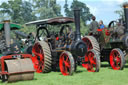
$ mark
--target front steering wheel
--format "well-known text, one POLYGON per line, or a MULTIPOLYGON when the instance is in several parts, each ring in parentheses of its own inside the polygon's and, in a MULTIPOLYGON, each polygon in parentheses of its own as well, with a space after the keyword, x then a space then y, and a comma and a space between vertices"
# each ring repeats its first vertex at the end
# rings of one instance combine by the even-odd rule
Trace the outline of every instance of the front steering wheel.
POLYGON ((68 33, 69 35, 72 31, 72 29, 69 25, 66 25, 62 26, 62 27, 59 34, 61 35, 59 36, 68 36, 68 33))
POLYGON ((117 25, 117 21, 111 21, 108 26, 109 29, 110 27, 112 32, 113 31, 115 30, 117 25))
POLYGON ((40 27, 37 29, 37 33, 36 36, 39 41, 43 38, 48 37, 49 37, 49 32, 46 27, 40 27))

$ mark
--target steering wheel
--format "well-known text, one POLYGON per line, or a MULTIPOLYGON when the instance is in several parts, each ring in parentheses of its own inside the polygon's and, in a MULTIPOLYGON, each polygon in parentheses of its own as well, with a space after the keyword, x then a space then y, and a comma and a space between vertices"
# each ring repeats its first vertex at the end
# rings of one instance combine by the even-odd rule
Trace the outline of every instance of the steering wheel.
POLYGON ((62 26, 62 27, 60 31, 60 36, 65 36, 65 37, 69 35, 72 31, 72 29, 69 25, 66 25, 62 26))
POLYGON ((118 22, 116 21, 111 21, 108 26, 108 28, 112 28, 111 31, 114 31, 114 28, 115 30, 118 22))
POLYGON ((40 27, 37 29, 37 33, 36 36, 39 41, 41 40, 41 38, 49 37, 49 33, 46 27, 40 27))

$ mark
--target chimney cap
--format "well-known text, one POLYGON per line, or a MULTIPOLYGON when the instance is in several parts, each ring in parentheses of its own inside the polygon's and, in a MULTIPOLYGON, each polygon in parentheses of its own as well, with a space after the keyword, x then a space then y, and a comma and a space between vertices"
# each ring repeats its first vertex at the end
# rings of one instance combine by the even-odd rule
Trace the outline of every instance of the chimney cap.
POLYGON ((123 5, 124 8, 128 8, 128 2, 125 2, 123 5))
POLYGON ((9 23, 11 21, 9 20, 4 20, 3 22, 5 23, 9 23))

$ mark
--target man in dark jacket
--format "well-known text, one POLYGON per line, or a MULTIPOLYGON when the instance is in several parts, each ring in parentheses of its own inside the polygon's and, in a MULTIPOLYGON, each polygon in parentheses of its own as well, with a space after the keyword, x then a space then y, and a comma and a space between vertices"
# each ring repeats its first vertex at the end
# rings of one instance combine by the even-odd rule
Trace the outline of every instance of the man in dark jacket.
POLYGON ((96 18, 95 16, 92 16, 92 21, 90 25, 90 29, 89 27, 90 32, 96 33, 96 32, 99 27, 99 25, 97 21, 96 20, 95 22, 96 18))

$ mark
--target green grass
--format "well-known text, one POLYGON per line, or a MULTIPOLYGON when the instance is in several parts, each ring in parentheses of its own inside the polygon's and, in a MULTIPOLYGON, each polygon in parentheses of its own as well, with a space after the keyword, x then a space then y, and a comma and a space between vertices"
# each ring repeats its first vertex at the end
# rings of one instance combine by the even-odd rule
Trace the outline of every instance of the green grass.
POLYGON ((0 85, 128 85, 128 65, 126 66, 125 66, 124 70, 120 70, 118 71, 111 69, 111 67, 102 66, 100 70, 100 72, 95 73, 91 72, 87 72, 87 70, 82 67, 79 66, 77 69, 77 73, 76 71, 73 76, 64 76, 59 72, 52 72, 44 74, 41 74, 35 73, 35 77, 34 80, 28 81, 21 81, 13 83, 4 83, 0 82, 0 85))

